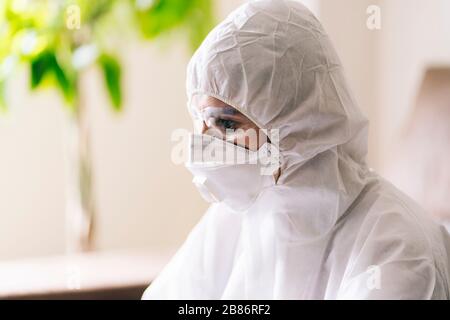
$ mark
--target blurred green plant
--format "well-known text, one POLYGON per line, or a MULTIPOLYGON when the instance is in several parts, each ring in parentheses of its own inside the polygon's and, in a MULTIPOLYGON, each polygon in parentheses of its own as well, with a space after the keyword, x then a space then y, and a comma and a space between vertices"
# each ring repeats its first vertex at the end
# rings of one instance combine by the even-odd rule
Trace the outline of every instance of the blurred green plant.
POLYGON ((30 89, 35 90, 46 87, 55 87, 60 91, 69 111, 67 149, 68 177, 66 219, 69 227, 66 231, 67 235, 67 248, 69 252, 92 250, 95 246, 93 242, 95 228, 96 208, 93 187, 93 167, 90 146, 89 121, 85 111, 90 101, 84 101, 80 83, 81 75, 87 67, 97 65, 102 72, 106 90, 111 102, 112 110, 120 111, 122 107, 121 65, 118 55, 120 47, 124 45, 124 39, 134 34, 140 34, 145 39, 152 40, 176 31, 186 34, 192 50, 196 48, 212 26, 213 21, 211 0, 0 0, 0 111, 7 111, 6 84, 13 77, 18 66, 23 65, 29 68, 30 89))
POLYGON ((6 110, 6 83, 12 77, 17 66, 24 63, 30 69, 30 86, 33 90, 50 86, 58 88, 70 109, 76 112, 80 74, 86 67, 95 64, 102 70, 105 85, 114 111, 121 110, 122 104, 121 75, 121 65, 117 55, 117 41, 131 32, 137 32, 150 40, 167 35, 175 30, 186 33, 191 48, 196 49, 213 24, 212 0, 0 0, 0 109, 6 110))

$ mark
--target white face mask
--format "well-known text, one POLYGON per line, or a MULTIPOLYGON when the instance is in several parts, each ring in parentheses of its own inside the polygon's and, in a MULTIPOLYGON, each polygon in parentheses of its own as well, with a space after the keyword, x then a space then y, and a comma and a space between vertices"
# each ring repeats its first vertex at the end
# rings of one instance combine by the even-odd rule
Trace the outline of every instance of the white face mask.
POLYGON ((251 151, 247 149, 208 135, 196 134, 191 134, 190 141, 190 156, 189 160, 186 164, 187 169, 193 173, 194 177, 193 182, 197 187, 204 199, 209 202, 224 202, 227 206, 236 211, 244 211, 250 207, 264 188, 275 184, 273 173, 279 166, 279 159, 273 156, 279 154, 272 145, 268 143, 264 144, 258 151, 251 151))

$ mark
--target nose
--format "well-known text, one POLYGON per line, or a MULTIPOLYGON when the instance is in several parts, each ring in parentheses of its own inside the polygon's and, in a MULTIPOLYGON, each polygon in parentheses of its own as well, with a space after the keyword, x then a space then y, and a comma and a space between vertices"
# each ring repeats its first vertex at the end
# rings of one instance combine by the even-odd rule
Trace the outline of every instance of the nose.
POLYGON ((220 139, 226 140, 226 137, 224 133, 219 130, 219 129, 214 127, 213 125, 209 126, 208 125, 205 121, 203 121, 201 130, 201 134, 209 135, 220 139))
POLYGON ((204 134, 205 134, 209 128, 208 127, 205 122, 205 121, 202 122, 202 126, 201 133, 204 134))

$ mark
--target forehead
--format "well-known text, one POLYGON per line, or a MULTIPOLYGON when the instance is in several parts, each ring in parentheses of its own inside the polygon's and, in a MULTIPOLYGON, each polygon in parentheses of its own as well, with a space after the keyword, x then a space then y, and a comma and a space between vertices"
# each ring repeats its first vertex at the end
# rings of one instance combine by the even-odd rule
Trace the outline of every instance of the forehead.
POLYGON ((217 118, 226 117, 231 120, 238 121, 242 125, 251 125, 258 129, 258 126, 242 113, 239 110, 217 98, 211 96, 205 95, 196 95, 192 98, 190 109, 195 118, 199 119, 207 117, 217 118))
POLYGON ((233 108, 224 102, 214 97, 208 96, 201 96, 199 100, 197 106, 199 110, 203 109, 207 107, 211 107, 224 108, 228 107, 229 108, 233 108))
POLYGON ((214 114, 216 118, 220 115, 232 116, 239 119, 240 121, 251 122, 246 116, 242 114, 239 110, 217 98, 211 96, 205 95, 194 96, 191 107, 195 114, 198 112, 204 116, 214 114))

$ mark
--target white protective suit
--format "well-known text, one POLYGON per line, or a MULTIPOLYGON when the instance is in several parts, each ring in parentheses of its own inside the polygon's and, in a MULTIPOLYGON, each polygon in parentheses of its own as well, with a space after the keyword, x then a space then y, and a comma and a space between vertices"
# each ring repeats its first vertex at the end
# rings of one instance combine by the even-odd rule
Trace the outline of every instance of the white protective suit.
POLYGON ((261 128, 280 129, 281 175, 276 185, 264 189, 251 207, 243 212, 234 212, 222 203, 212 204, 167 266, 145 292, 143 299, 449 299, 449 263, 450 241, 445 229, 434 222, 410 199, 366 166, 368 122, 360 112, 344 78, 341 64, 329 39, 318 20, 300 3, 293 1, 274 1, 265 0, 246 3, 234 11, 208 35, 188 65, 187 90, 190 102, 197 93, 215 97, 238 109, 261 128))

